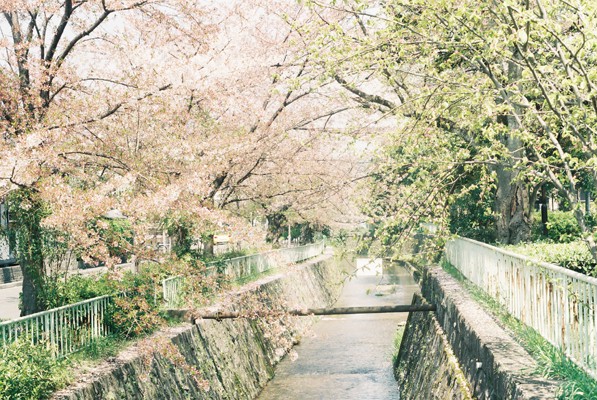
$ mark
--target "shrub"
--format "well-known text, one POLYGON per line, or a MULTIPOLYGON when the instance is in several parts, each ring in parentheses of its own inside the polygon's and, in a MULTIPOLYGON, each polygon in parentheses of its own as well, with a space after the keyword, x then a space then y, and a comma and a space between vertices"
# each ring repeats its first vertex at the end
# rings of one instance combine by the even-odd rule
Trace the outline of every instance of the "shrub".
POLYGON ((572 212, 555 211, 548 214, 548 220, 547 224, 548 234, 547 238, 558 243, 568 243, 580 238, 581 234, 580 228, 577 221, 572 212))
POLYGON ((88 299, 114 293, 114 286, 106 274, 99 276, 91 276, 87 277, 79 275, 73 275, 66 278, 61 278, 53 280, 48 280, 43 288, 38 295, 38 303, 43 305, 45 310, 71 304, 88 299))
POLYGON ((551 263, 579 272, 592 276, 597 276, 596 263, 593 259, 587 246, 582 240, 569 243, 531 243, 505 247, 516 253, 523 254, 542 261, 551 263))
POLYGON ((34 345, 26 337, 0 347, 0 353, 2 361, 0 365, 0 400, 46 399, 55 391, 68 383, 67 362, 63 360, 56 360, 49 349, 42 342, 34 345))

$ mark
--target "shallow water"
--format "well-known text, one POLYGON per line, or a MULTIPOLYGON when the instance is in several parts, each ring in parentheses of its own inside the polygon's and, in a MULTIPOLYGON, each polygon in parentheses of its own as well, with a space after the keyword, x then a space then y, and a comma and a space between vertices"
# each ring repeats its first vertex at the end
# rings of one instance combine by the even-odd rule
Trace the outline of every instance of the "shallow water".
MULTIPOLYGON (((312 334, 305 337, 295 349, 299 358, 292 362, 288 356, 277 367, 275 376, 258 398, 262 400, 279 399, 398 399, 398 388, 393 376, 392 365, 393 342, 398 325, 405 322, 407 317, 407 313, 395 314, 348 315, 323 317, 312 329, 312 334)), ((391 276, 359 276, 348 281, 335 307, 358 306, 372 306, 410 304, 413 293, 419 289, 405 269, 398 269, 396 274, 391 276)))

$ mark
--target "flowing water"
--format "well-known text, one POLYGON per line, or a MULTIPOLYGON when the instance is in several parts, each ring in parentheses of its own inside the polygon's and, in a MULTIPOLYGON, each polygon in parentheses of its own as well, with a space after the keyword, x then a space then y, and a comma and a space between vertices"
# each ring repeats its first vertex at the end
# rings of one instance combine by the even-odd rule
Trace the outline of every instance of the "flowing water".
MULTIPOLYGON (((381 400, 398 398, 398 388, 393 376, 392 365, 392 356, 394 349, 394 340, 398 326, 406 321, 407 313, 396 314, 378 314, 327 316, 321 319, 295 349, 299 357, 293 361, 287 356, 277 367, 275 376, 258 398, 262 400, 279 399, 362 399, 381 400)), ((348 281, 335 307, 410 304, 414 293, 419 288, 406 270, 399 267, 394 269, 394 274, 375 275, 369 272, 360 274, 348 281)))

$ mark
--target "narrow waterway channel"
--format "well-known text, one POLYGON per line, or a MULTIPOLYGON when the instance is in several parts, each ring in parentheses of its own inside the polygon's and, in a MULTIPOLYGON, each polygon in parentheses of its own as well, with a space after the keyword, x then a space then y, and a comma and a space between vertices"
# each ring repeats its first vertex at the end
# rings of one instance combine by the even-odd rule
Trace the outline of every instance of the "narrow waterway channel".
MULTIPOLYGON (((279 399, 356 399, 381 400, 398 398, 398 388, 393 376, 392 365, 392 356, 394 349, 394 339, 398 326, 406 321, 407 313, 399 314, 374 314, 333 316, 323 317, 312 329, 312 334, 305 337, 295 349, 299 357, 293 361, 287 356, 277 368, 275 377, 268 384, 258 398, 262 400, 279 399)), ((419 289, 407 270, 396 266, 392 274, 375 275, 367 274, 359 274, 345 285, 341 296, 335 306, 339 307, 354 306, 375 306, 405 304, 410 304, 413 293, 419 289)))

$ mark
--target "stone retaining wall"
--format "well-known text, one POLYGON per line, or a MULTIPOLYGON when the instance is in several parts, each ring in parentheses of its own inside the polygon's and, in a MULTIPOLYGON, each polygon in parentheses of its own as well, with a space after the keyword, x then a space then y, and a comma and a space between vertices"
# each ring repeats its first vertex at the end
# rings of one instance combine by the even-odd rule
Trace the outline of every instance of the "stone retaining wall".
POLYGON ((0 284, 4 284, 17 282, 22 281, 23 277, 20 265, 14 266, 6 266, 0 267, 0 284))
POLYGON ((427 302, 438 307, 435 315, 414 314, 409 317, 397 363, 397 377, 402 399, 455 399, 470 398, 503 400, 508 399, 553 399, 557 390, 554 383, 532 374, 537 365, 530 355, 473 300, 457 281, 439 267, 429 267, 422 270, 421 293, 427 302), (462 373, 468 384, 455 386, 462 373), (458 368, 446 364, 456 360, 458 368), (452 360, 450 354, 456 356, 452 360))
MULTIPOLYGON (((297 342, 308 324, 308 319, 286 316, 268 321, 243 319, 218 321, 206 320, 165 330, 121 353, 116 359, 108 361, 81 376, 77 383, 55 395, 55 399, 239 399, 254 398, 273 375, 275 366, 292 345, 297 342)), ((319 307, 331 305, 339 294, 341 278, 340 265, 327 255, 313 261, 295 266, 288 274, 269 277, 240 291, 236 297, 254 293, 268 304, 285 304, 290 307, 319 307)))
MULTIPOLYGON (((452 399, 457 400, 472 399, 471 389, 455 357, 444 333, 433 313, 429 312, 416 312, 409 315, 401 343, 398 358, 394 366, 396 379, 400 385, 401 398, 410 399, 452 399)), ((422 304, 426 302, 416 293, 412 304, 422 304)))

